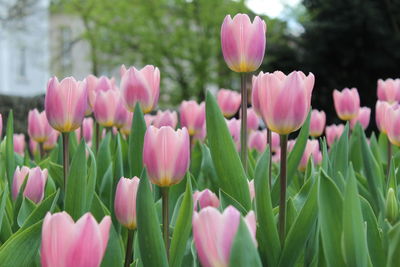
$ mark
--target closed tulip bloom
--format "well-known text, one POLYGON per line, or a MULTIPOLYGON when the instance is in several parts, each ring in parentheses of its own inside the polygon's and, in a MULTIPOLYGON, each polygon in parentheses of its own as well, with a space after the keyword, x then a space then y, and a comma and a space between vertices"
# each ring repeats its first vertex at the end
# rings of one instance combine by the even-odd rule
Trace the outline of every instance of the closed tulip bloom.
POLYGON ((385 80, 379 79, 377 85, 377 91, 378 99, 382 101, 385 101, 391 103, 399 102, 400 100, 400 79, 387 79, 385 80))
POLYGON ((236 14, 232 20, 231 15, 227 15, 224 20, 221 29, 221 42, 222 50, 225 61, 230 69, 236 72, 252 72, 259 68, 263 60, 265 51, 266 41, 266 25, 264 21, 257 16, 252 23, 250 19, 246 14, 236 14))
POLYGON ((98 91, 96 97, 94 108, 94 114, 97 122, 101 125, 105 127, 111 127, 114 125, 114 121, 120 97, 120 92, 116 89, 112 89, 105 91, 98 91))
POLYGON ((370 121, 371 109, 367 107, 361 107, 357 116, 357 117, 351 120, 350 123, 351 129, 352 127, 353 129, 357 122, 359 122, 364 130, 368 127, 370 121))
MULTIPOLYGON (((261 107, 259 95, 259 88, 258 84, 257 79, 258 76, 254 75, 252 77, 252 95, 251 100, 252 106, 257 114, 262 117, 261 107)), ((260 71, 259 76, 263 76, 264 74, 264 72, 260 71)))
POLYGON ((159 110, 156 115, 152 123, 155 127, 159 128, 163 126, 169 126, 175 129, 177 125, 178 121, 178 117, 176 112, 174 111, 167 110, 163 111, 159 110))
POLYGON ((307 76, 303 73, 299 71, 295 71, 286 76, 286 75, 279 71, 272 73, 261 73, 256 77, 258 99, 260 107, 260 111, 264 121, 271 130, 281 135, 286 135, 299 129, 303 124, 310 109, 311 100, 311 96, 314 84, 314 75, 311 73, 307 76))
POLYGON ((321 136, 323 133, 325 128, 326 120, 326 115, 324 111, 312 110, 311 114, 310 123, 310 136, 317 137, 321 136))
POLYGON ((42 143, 46 141, 53 129, 51 127, 48 122, 45 111, 44 111, 40 113, 37 109, 33 109, 35 110, 30 110, 28 114, 28 133, 31 138, 37 142, 42 143))
MULTIPOLYGON (((193 216, 193 236, 199 259, 203 267, 228 267, 229 263, 232 245, 239 226, 241 216, 239 211, 232 206, 228 206, 221 215, 219 210, 213 207, 206 207, 199 212, 195 212, 193 216)), ((254 212, 250 211, 247 215, 244 220, 255 245, 256 245, 255 237, 256 227, 256 222, 254 212)))
POLYGON ((98 93, 101 91, 106 91, 115 89, 115 79, 113 78, 109 78, 105 76, 102 76, 98 78, 94 75, 90 75, 86 77, 85 81, 87 85, 88 103, 92 110, 94 109, 95 103, 96 98, 98 93))
POLYGON ((252 131, 249 136, 248 145, 249 149, 254 150, 254 149, 261 153, 265 150, 267 142, 267 136, 266 131, 252 131))
POLYGON ((376 104, 375 111, 376 112, 375 117, 376 124, 380 132, 385 133, 387 132, 385 127, 386 113, 387 109, 391 107, 392 105, 387 102, 378 100, 376 104))
POLYGON ((140 180, 136 176, 131 179, 122 177, 119 181, 116 189, 114 207, 116 217, 121 224, 127 228, 131 230, 136 229, 137 225, 136 214, 136 197, 139 184, 140 180))
POLYGON ((311 156, 315 164, 319 164, 319 157, 320 155, 319 144, 318 140, 307 140, 306 146, 304 151, 300 162, 298 168, 301 171, 305 171, 306 167, 311 156))
POLYGON ((248 131, 254 131, 258 129, 259 125, 259 119, 257 115, 257 114, 253 108, 248 108, 247 111, 247 127, 248 131))
POLYGON ((187 128, 190 136, 194 136, 194 135, 202 130, 203 126, 205 123, 205 106, 204 102, 203 102, 199 104, 195 101, 191 100, 192 101, 184 101, 181 103, 179 113, 180 111, 180 118, 181 126, 187 128))
POLYGON ((38 151, 38 143, 32 139, 30 139, 29 142, 29 149, 32 155, 35 155, 38 151))
POLYGON ((387 109, 386 114, 385 126, 387 131, 387 135, 391 143, 397 146, 400 146, 400 107, 397 103, 396 105, 391 106, 387 109))
MULTIPOLYGON (((128 137, 131 131, 132 124, 133 114, 132 112, 128 112, 125 122, 122 128, 120 128, 120 132, 124 135, 128 137)), ((147 116, 146 114, 145 117, 147 116)))
POLYGON ((217 94, 217 101, 220 108, 224 116, 224 117, 229 118, 236 114, 240 107, 241 101, 241 94, 232 90, 224 89, 220 89, 217 94))
POLYGON ((275 133, 276 132, 271 132, 271 151, 274 152, 280 151, 280 138, 279 134, 275 133))
POLYGON ((84 119, 81 128, 82 126, 83 138, 84 138, 86 142, 88 142, 92 140, 93 132, 93 124, 94 126, 93 118, 89 117, 84 119))
POLYGON ((240 138, 241 124, 241 120, 235 119, 237 118, 233 118, 229 120, 226 120, 228 128, 229 131, 232 137, 237 149, 237 151, 240 151, 241 144, 240 143, 240 138))
POLYGON ((20 189, 26 178, 28 179, 26 183, 25 189, 23 193, 23 196, 28 198, 34 202, 38 203, 42 201, 44 196, 44 192, 46 181, 47 181, 48 173, 47 169, 42 170, 38 167, 30 169, 24 165, 21 170, 19 166, 15 169, 13 180, 12 191, 13 199, 15 200, 19 193, 20 189))
POLYGON ((60 84, 56 77, 54 77, 49 80, 47 87, 47 92, 45 98, 45 109, 47 118, 50 125, 55 129, 61 132, 72 132, 81 126, 84 117, 87 105, 87 97, 86 82, 78 82, 72 77, 64 78, 60 84))
POLYGON ((120 94, 116 109, 114 119, 114 126, 119 129, 123 128, 127 122, 128 118, 132 118, 128 115, 133 113, 127 110, 125 105, 121 94, 120 94))
POLYGON ((326 127, 325 132, 326 137, 328 146, 332 146, 335 141, 336 140, 340 138, 343 133, 344 129, 345 128, 343 124, 339 124, 339 125, 332 124, 332 125, 326 127))
POLYGON ((147 113, 153 110, 157 105, 159 96, 160 76, 160 72, 158 68, 151 65, 146 65, 143 69, 139 70, 133 67, 126 69, 124 65, 121 68, 121 87, 122 93, 127 109, 133 112, 135 108, 136 103, 139 102, 143 112, 147 113))
POLYGON ((105 216, 99 225, 91 213, 86 213, 75 223, 68 213, 62 212, 53 214, 47 213, 44 219, 42 229, 41 254, 41 263, 43 267, 99 267, 102 261, 108 243, 111 220, 110 216, 105 216))
POLYGON ((14 152, 22 156, 24 155, 25 147, 25 138, 24 134, 14 134, 13 137, 14 148, 14 152))
POLYGON ((339 91, 335 89, 333 93, 334 103, 335 109, 337 114, 340 119, 345 120, 350 120, 356 117, 357 117, 360 107, 360 100, 358 92, 356 88, 348 89, 350 88, 346 88, 339 92, 339 91))
POLYGON ((43 149, 46 151, 48 151, 54 148, 57 144, 58 138, 59 136, 59 132, 53 129, 52 130, 51 134, 50 134, 48 139, 43 143, 43 149))
POLYGON ((190 161, 190 141, 188 132, 186 128, 175 130, 169 126, 165 126, 158 128, 151 126, 147 130, 144 138, 143 157, 143 162, 146 167, 149 178, 151 182, 159 186, 164 187, 173 185, 179 183, 183 178, 188 169, 190 161))
POLYGON ((213 207, 218 208, 220 204, 220 202, 218 198, 211 190, 207 189, 206 189, 202 191, 195 191, 193 195, 194 210, 199 210, 208 207, 213 207))

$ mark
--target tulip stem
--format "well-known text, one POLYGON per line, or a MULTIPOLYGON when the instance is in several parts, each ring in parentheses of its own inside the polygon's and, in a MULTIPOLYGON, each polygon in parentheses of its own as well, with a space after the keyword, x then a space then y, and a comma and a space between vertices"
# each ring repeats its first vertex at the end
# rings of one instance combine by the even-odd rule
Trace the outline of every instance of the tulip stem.
POLYGON ((279 217, 279 233, 281 241, 281 244, 284 244, 285 237, 286 217, 286 189, 287 181, 286 177, 287 173, 287 146, 288 136, 286 135, 280 135, 281 156, 280 157, 280 194, 279 217))
POLYGON ((168 201, 169 195, 169 187, 161 187, 162 199, 162 207, 163 227, 163 237, 164 239, 167 256, 168 260, 169 258, 169 205, 168 201))
POLYGON ((388 139, 387 155, 387 180, 389 183, 391 162, 392 152, 392 146, 390 141, 388 139))
POLYGON ((269 164, 269 182, 270 190, 272 187, 272 154, 272 134, 271 130, 267 127, 267 143, 269 147, 269 151, 270 155, 269 160, 268 166, 269 164))
POLYGON ((64 179, 64 190, 66 190, 66 184, 68 175, 69 167, 69 134, 68 132, 64 132, 62 133, 63 149, 63 161, 64 179))
POLYGON ((41 143, 38 143, 39 149, 40 160, 42 160, 44 155, 44 151, 43 147, 44 143, 43 142, 39 142, 41 143))
POLYGON ((133 251, 133 247, 134 233, 135 230, 128 230, 128 234, 127 241, 126 249, 125 262, 124 267, 129 267, 132 262, 133 251))
POLYGON ((242 73, 241 76, 241 126, 240 139, 241 149, 240 154, 243 167, 246 172, 247 170, 247 101, 248 103, 247 98, 246 77, 246 73, 242 73))
POLYGON ((99 147, 100 137, 100 126, 98 122, 96 120, 95 124, 96 138, 96 145, 95 143, 96 153, 97 153, 99 147))

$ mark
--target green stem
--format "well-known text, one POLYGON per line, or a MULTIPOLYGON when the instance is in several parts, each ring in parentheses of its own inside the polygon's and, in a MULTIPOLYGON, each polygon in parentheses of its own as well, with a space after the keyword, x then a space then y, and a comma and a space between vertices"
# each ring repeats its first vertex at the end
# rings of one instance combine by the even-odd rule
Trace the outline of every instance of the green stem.
POLYGON ((269 163, 269 185, 271 190, 272 182, 272 134, 271 130, 267 127, 267 145, 269 145, 269 152, 270 154, 269 161, 268 165, 269 163))
POLYGON ((163 187, 161 188, 162 198, 162 210, 163 230, 163 237, 164 239, 167 256, 169 259, 169 202, 168 204, 169 196, 169 187, 163 187))
POLYGON ((134 231, 136 230, 128 230, 128 234, 127 241, 126 249, 125 262, 124 267, 129 267, 132 262, 133 257, 133 249, 134 231))
POLYGON ((286 217, 286 196, 287 176, 286 178, 287 172, 287 163, 286 165, 287 157, 287 144, 288 136, 286 135, 281 135, 280 138, 281 153, 280 164, 280 194, 279 217, 279 233, 281 241, 281 244, 284 244, 285 237, 286 217))
POLYGON ((388 139, 387 155, 387 181, 389 182, 390 173, 390 169, 392 154, 392 146, 390 141, 388 139))
POLYGON ((242 164, 246 172, 247 170, 247 101, 248 103, 247 98, 246 77, 246 73, 242 73, 241 76, 241 126, 240 139, 241 149, 240 153, 242 164))
POLYGON ((95 125, 96 137, 96 145, 95 143, 96 153, 97 153, 99 147, 100 137, 100 126, 97 121, 95 121, 95 125))
POLYGON ((39 150, 40 160, 42 160, 44 156, 44 151, 43 144, 45 143, 41 142, 39 144, 38 142, 39 150))
POLYGON ((64 179, 64 190, 66 190, 66 185, 69 169, 69 134, 68 132, 64 132, 63 134, 62 132, 63 150, 63 161, 64 179))

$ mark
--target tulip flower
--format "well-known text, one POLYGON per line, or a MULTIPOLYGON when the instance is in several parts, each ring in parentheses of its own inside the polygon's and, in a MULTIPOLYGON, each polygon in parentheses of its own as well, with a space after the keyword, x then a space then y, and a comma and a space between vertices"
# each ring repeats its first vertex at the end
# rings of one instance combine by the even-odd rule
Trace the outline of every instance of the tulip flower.
POLYGON ((30 137, 34 140, 39 143, 42 143, 47 140, 52 130, 52 129, 47 120, 46 116, 45 111, 41 112, 41 113, 36 109, 32 110, 30 110, 28 114, 28 133, 30 137))
POLYGON ((114 206, 115 212, 116 217, 121 224, 127 228, 131 230, 136 229, 137 224, 136 219, 136 197, 137 191, 139 184, 139 178, 135 177, 131 179, 126 178, 122 177, 119 181, 116 189, 114 206))
POLYGON ((386 113, 387 109, 389 109, 392 105, 387 102, 378 100, 376 104, 375 111, 376 111, 375 118, 376 124, 380 132, 385 133, 387 132, 385 127, 386 113))
POLYGON ((99 267, 102 261, 108 242, 111 223, 111 216, 105 216, 99 225, 91 213, 86 213, 75 223, 68 213, 64 212, 60 212, 53 214, 47 213, 44 219, 42 229, 41 254, 41 263, 43 267, 99 267))
POLYGON ((255 190, 254 183, 254 179, 250 181, 248 181, 249 190, 251 199, 252 200, 254 200, 255 196, 255 190))
POLYGON ((48 173, 47 169, 42 170, 38 167, 30 169, 24 165, 21 170, 19 166, 15 170, 13 179, 12 192, 14 201, 18 196, 20 189, 26 178, 27 178, 25 189, 23 193, 23 196, 28 198, 34 202, 38 203, 42 201, 44 197, 44 192, 46 181, 47 181, 48 173))
POLYGON ((194 136, 194 135, 202 130, 205 123, 205 105, 203 101, 201 104, 197 104, 196 102, 192 100, 193 101, 183 101, 180 106, 180 118, 181 126, 187 128, 190 136, 194 136))
POLYGON ((371 109, 367 107, 361 107, 357 116, 357 117, 351 120, 350 123, 351 129, 352 127, 353 129, 357 122, 359 122, 364 130, 368 127, 370 119, 371 111, 371 109))
POLYGON ((264 21, 257 16, 252 23, 247 15, 243 14, 236 14, 232 20, 231 15, 227 15, 224 20, 221 29, 221 42, 222 50, 225 61, 230 69, 236 72, 252 72, 259 68, 263 60, 265 51, 266 41, 266 25, 264 21))
POLYGON ((399 102, 400 100, 400 79, 389 79, 385 80, 379 79, 377 83, 377 91, 378 99, 381 101, 385 101, 391 103, 399 102))
POLYGON ((159 110, 156 115, 152 123, 155 127, 159 128, 163 126, 169 126, 175 129, 177 125, 178 121, 178 117, 176 112, 174 111, 167 110, 165 111, 164 112, 159 110))
POLYGON ((47 87, 47 92, 45 98, 45 109, 47 118, 50 125, 55 129, 61 132, 72 132, 81 126, 84 117, 87 105, 87 97, 86 82, 78 82, 72 77, 64 78, 60 84, 56 77, 54 77, 49 80, 47 87))
POLYGON ((276 152, 280 150, 280 138, 279 134, 275 133, 276 132, 271 132, 271 151, 276 153, 276 152))
POLYGON ((114 124, 117 109, 120 102, 120 93, 118 89, 112 89, 105 91, 98 91, 96 97, 93 111, 97 122, 104 127, 112 127, 114 124))
POLYGON ((321 159, 322 159, 322 155, 319 148, 319 144, 318 140, 307 140, 306 146, 304 151, 300 162, 298 168, 301 171, 305 171, 310 158, 311 156, 315 165, 319 164, 321 159))
MULTIPOLYGON (((126 136, 130 136, 129 135, 131 131, 133 117, 133 113, 132 112, 128 112, 125 122, 122 128, 120 128, 121 133, 126 136)), ((145 118, 147 115, 146 113, 145 118)))
POLYGON ((16 153, 22 156, 24 155, 25 147, 25 135, 23 134, 14 134, 13 136, 14 150, 16 153))
POLYGON ((115 79, 113 78, 109 79, 108 77, 102 76, 98 78, 94 75, 90 75, 86 77, 85 81, 87 85, 88 103, 92 110, 94 109, 96 98, 98 94, 101 91, 105 91, 103 92, 116 89, 115 88, 115 79))
POLYGON ((152 125, 153 121, 154 121, 155 117, 154 115, 146 114, 145 113, 144 118, 146 125, 146 127, 150 127, 148 126, 152 125))
POLYGON ((400 107, 397 103, 396 105, 390 106, 386 111, 386 115, 385 126, 387 131, 387 135, 391 143, 397 146, 400 146, 400 107))
MULTIPOLYGON (((234 239, 239 226, 241 216, 239 211, 232 206, 228 206, 221 215, 219 210, 213 207, 206 207, 199 212, 195 212, 193 216, 193 237, 199 259, 203 267, 228 267, 229 265, 231 251, 234 239)), ((256 245, 255 237, 256 225, 255 215, 253 211, 250 211, 244 219, 255 245, 256 245)))
POLYGON ((345 126, 342 124, 337 125, 333 124, 331 125, 326 127, 325 129, 325 133, 327 141, 328 146, 332 146, 335 141, 336 140, 340 138, 343 133, 345 126))
POLYGON ((160 72, 158 68, 151 65, 146 66, 140 70, 138 70, 134 67, 127 69, 122 64, 121 71, 121 87, 123 98, 125 102, 127 109, 133 112, 135 108, 136 103, 139 102, 142 109, 143 113, 147 113, 153 110, 157 106, 159 95, 160 76, 160 72))
POLYGON ((220 108, 224 116, 224 117, 229 118, 236 114, 240 107, 241 101, 241 97, 240 93, 231 90, 225 89, 220 89, 218 92, 217 97, 217 101, 220 108))
POLYGON ((326 122, 326 115, 324 111, 312 110, 311 114, 310 123, 310 136, 317 137, 321 136, 323 134, 326 122))
POLYGON ((38 143, 32 139, 30 139, 29 142, 29 149, 32 155, 35 155, 37 153, 38 149, 38 143))
POLYGON ((118 100, 116 109, 114 117, 114 126, 118 129, 120 129, 124 127, 127 123, 128 118, 132 118, 133 117, 129 115, 132 114, 133 116, 133 113, 127 110, 124 104, 124 102, 121 94, 119 94, 119 98, 118 100))
POLYGON ((228 128, 229 131, 232 137, 237 149, 237 151, 240 151, 241 145, 240 141, 241 125, 241 120, 235 119, 237 118, 233 118, 229 120, 226 120, 228 128))
POLYGON ((52 131, 49 136, 49 137, 43 144, 43 149, 46 151, 48 151, 54 148, 57 144, 58 139, 59 135, 59 132, 55 130, 52 130, 52 131))
MULTIPOLYGON (((250 133, 250 131, 254 131, 258 129, 259 125, 259 119, 257 115, 257 114, 253 108, 248 108, 247 111, 247 129, 250 133)), ((240 117, 241 119, 241 116, 240 117)))
POLYGON ((195 211, 203 209, 207 207, 213 207, 218 208, 220 204, 220 202, 218 198, 213 192, 208 189, 206 189, 202 191, 195 191, 193 195, 193 196, 194 209, 195 211))
POLYGON ((170 186, 180 182, 188 169, 190 158, 189 134, 186 128, 175 130, 169 126, 165 126, 158 128, 151 126, 147 129, 144 140, 143 157, 144 166, 145 164, 151 182, 159 186, 164 187, 170 186))
POLYGON ((265 150, 267 141, 267 135, 266 131, 254 131, 250 133, 250 134, 248 142, 249 149, 253 150, 254 149, 261 153, 265 150))
POLYGON ((337 114, 339 118, 346 121, 354 118, 357 117, 360 107, 360 100, 358 92, 356 88, 348 89, 350 88, 346 88, 339 92, 339 91, 335 89, 333 93, 334 103, 335 109, 337 114))
POLYGON ((93 128, 94 122, 92 118, 90 117, 84 119, 81 128, 82 126, 82 131, 84 140, 87 142, 91 141, 92 140, 93 132, 93 128))
POLYGON ((193 137, 194 140, 198 140, 202 142, 205 140, 207 133, 206 127, 206 123, 204 123, 204 124, 201 131, 197 132, 193 137))

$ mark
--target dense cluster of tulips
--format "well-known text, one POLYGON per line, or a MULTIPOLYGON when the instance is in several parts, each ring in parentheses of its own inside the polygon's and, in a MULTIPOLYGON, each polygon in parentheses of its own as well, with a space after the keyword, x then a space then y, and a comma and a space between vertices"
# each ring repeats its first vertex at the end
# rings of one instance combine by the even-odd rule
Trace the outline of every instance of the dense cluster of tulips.
POLYGON ((0 257, 0 266, 90 267, 107 266, 177 266, 230 267, 255 266, 400 266, 400 230, 398 177, 400 134, 400 79, 379 80, 377 89, 376 120, 380 133, 367 138, 364 131, 369 125, 371 108, 361 107, 357 89, 334 90, 333 99, 337 116, 347 124, 326 126, 325 111, 311 110, 311 97, 314 86, 314 75, 296 71, 286 74, 279 71, 254 75, 250 80, 249 73, 257 70, 263 60, 266 43, 266 23, 257 16, 252 23, 247 15, 238 14, 232 18, 228 15, 222 24, 221 37, 223 55, 229 68, 241 74, 241 93, 226 89, 219 90, 216 95, 208 91, 205 102, 183 101, 178 110, 155 111, 160 93, 160 70, 150 64, 141 69, 121 67, 119 88, 114 78, 89 76, 81 82, 69 77, 60 81, 55 77, 48 81, 44 111, 31 110, 28 115, 29 150, 25 146, 25 135, 13 133, 13 116, 11 110, 7 118, 6 135, 0 147, 0 257), (288 138, 300 129, 294 140, 288 138), (251 99, 247 99, 250 89, 251 99))

